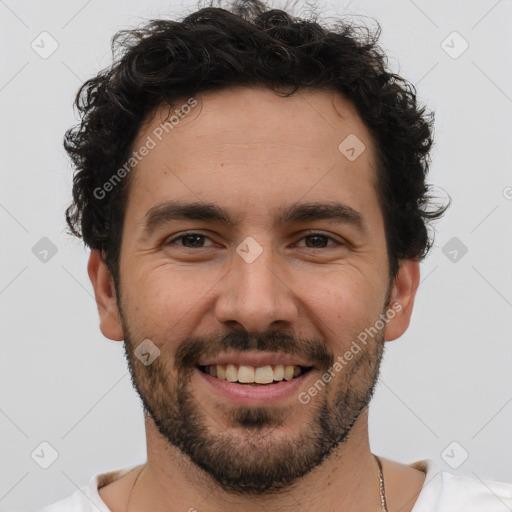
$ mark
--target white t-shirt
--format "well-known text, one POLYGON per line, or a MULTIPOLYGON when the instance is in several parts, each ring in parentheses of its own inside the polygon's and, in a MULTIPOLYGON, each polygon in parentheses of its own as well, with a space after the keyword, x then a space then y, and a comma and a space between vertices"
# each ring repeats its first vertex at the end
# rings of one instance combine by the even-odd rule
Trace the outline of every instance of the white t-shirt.
MULTIPOLYGON (((489 481, 483 481, 477 478, 456 475, 439 469, 431 459, 411 463, 410 466, 426 473, 426 477, 421 491, 412 512, 512 512, 512 484, 489 481)), ((130 471, 141 466, 137 465, 93 476, 87 485, 76 491, 68 497, 44 508, 39 512, 111 512, 99 495, 98 489, 116 480, 130 471)))

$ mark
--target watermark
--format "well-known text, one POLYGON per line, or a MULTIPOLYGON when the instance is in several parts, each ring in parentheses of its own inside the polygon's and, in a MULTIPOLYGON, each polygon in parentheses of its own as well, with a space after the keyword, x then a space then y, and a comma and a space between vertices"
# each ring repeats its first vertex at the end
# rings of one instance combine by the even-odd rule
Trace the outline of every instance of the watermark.
POLYGON ((460 239, 456 237, 452 237, 442 248, 443 253, 450 261, 454 263, 458 263, 464 256, 468 252, 468 248, 460 239))
POLYGON ((365 151, 366 147, 364 143, 354 134, 350 134, 339 144, 338 149, 350 162, 354 161, 365 151))
POLYGON ((263 249, 260 245, 254 238, 249 236, 247 237, 237 246, 236 251, 247 263, 251 263, 257 259, 262 253, 263 249))
POLYGON ((457 59, 469 48, 469 44, 465 38, 457 31, 452 31, 441 43, 441 48, 453 59, 457 59))
POLYGON ((47 441, 43 441, 33 450, 31 454, 31 458, 43 469, 47 469, 59 458, 59 454, 55 448, 47 441))
POLYGON ((156 358, 160 356, 160 350, 150 339, 146 339, 138 345, 134 351, 135 356, 146 366, 150 365, 156 358))
POLYGON ((49 33, 46 31, 42 31, 31 43, 31 48, 43 59, 47 59, 58 49, 59 45, 58 41, 49 33))
POLYGON ((148 135, 145 141, 137 150, 132 153, 123 166, 118 169, 102 186, 94 189, 93 194, 96 199, 101 200, 105 198, 137 165, 146 156, 157 146, 158 142, 162 141, 163 137, 176 127, 179 123, 198 103, 196 99, 192 97, 179 108, 175 110, 173 115, 168 119, 163 122, 152 131, 152 135, 148 135))
POLYGON ((399 302, 393 304, 391 308, 387 310, 385 314, 381 314, 373 326, 367 328, 358 335, 352 342, 350 347, 343 355, 339 356, 333 365, 306 391, 299 393, 298 400, 301 404, 308 404, 312 397, 316 396, 336 374, 340 372, 362 349, 361 345, 367 345, 369 338, 373 338, 383 329, 386 324, 396 316, 404 307, 399 302))
POLYGON ((47 263, 57 254, 58 250, 57 246, 47 237, 42 237, 32 248, 32 253, 43 263, 47 263))
POLYGON ((452 441, 441 453, 441 458, 445 461, 447 465, 453 469, 457 469, 464 464, 469 457, 469 453, 458 441, 452 441))

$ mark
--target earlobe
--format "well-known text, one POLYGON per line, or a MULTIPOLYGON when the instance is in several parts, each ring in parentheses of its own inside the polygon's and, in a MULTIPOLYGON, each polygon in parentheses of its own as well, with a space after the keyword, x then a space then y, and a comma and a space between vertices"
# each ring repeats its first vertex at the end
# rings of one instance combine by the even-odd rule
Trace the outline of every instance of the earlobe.
POLYGON ((420 272, 418 258, 407 260, 401 260, 399 269, 392 288, 388 310, 390 319, 386 327, 386 333, 385 337, 386 341, 391 341, 400 337, 407 329, 409 325, 413 309, 416 292, 419 285, 420 272))
POLYGON ((92 250, 90 255, 87 269, 91 282, 93 286, 100 320, 100 329, 104 336, 112 340, 118 341, 122 341, 124 338, 113 278, 101 254, 98 250, 92 250))

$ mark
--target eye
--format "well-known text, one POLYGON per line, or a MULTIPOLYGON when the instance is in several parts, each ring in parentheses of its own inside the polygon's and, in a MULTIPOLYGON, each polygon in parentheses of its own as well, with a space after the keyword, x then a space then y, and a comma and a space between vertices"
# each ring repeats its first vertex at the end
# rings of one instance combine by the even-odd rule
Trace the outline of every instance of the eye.
MULTIPOLYGON (((197 249, 209 247, 214 245, 210 238, 203 234, 195 232, 187 232, 166 241, 166 245, 174 244, 189 249, 197 249), (205 241, 209 241, 211 243, 205 245, 205 241)), ((337 240, 332 237, 321 232, 309 232, 299 240, 307 241, 305 245, 299 245, 297 246, 315 249, 320 249, 335 246, 340 246, 344 245, 343 242, 337 240), (329 246, 329 241, 334 242, 334 245, 332 242, 329 246)))
POLYGON ((335 242, 335 245, 343 245, 343 243, 321 232, 310 232, 300 239, 302 240, 308 240, 312 243, 309 246, 306 241, 306 245, 301 247, 313 248, 315 249, 318 248, 323 248, 328 246, 325 245, 329 240, 335 242))
POLYGON ((180 240, 184 243, 182 244, 177 244, 188 249, 208 247, 203 244, 205 240, 210 240, 207 236, 200 233, 188 232, 180 235, 167 241, 165 245, 172 244, 180 240))

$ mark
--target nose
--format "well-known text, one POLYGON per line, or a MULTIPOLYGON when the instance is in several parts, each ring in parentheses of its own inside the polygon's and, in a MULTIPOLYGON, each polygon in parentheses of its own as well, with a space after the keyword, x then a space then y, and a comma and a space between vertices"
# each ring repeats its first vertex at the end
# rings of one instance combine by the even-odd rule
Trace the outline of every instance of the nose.
POLYGON ((283 271, 283 267, 273 255, 271 249, 265 249, 254 261, 248 262, 237 253, 233 255, 233 259, 230 270, 222 281, 215 306, 215 316, 218 321, 233 329, 251 332, 263 332, 279 328, 289 329, 299 317, 297 299, 292 289, 293 285, 289 275, 283 271))

